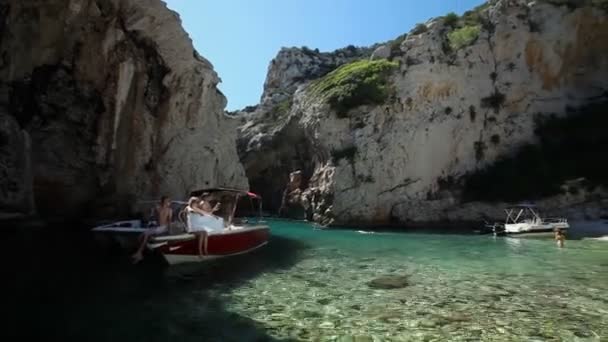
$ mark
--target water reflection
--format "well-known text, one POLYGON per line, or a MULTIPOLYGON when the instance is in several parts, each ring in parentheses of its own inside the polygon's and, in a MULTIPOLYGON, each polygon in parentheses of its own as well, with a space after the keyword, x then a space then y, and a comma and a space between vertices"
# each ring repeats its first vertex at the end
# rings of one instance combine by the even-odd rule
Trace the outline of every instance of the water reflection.
POLYGON ((504 241, 510 250, 517 253, 521 253, 523 248, 523 244, 521 239, 519 238, 511 238, 507 237, 503 239, 505 240, 504 241))

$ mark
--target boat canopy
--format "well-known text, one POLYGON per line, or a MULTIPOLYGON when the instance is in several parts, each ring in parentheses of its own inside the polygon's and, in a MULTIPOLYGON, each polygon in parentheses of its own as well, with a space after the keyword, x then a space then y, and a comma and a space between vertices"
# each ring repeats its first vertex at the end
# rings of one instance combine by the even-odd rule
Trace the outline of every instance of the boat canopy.
POLYGON ((507 209, 536 209, 537 207, 536 205, 527 203, 521 203, 513 205, 507 207, 507 209))
POLYGON ((220 192, 229 192, 246 196, 251 198, 260 199, 261 199, 261 196, 252 192, 246 190, 231 188, 209 188, 207 189, 200 189, 192 191, 191 190, 190 196, 200 196, 203 194, 208 193, 208 194, 220 192))
POLYGON ((527 219, 534 218, 541 219, 536 206, 531 204, 518 204, 504 208, 507 215, 506 219, 506 223, 519 223, 523 219, 527 219))

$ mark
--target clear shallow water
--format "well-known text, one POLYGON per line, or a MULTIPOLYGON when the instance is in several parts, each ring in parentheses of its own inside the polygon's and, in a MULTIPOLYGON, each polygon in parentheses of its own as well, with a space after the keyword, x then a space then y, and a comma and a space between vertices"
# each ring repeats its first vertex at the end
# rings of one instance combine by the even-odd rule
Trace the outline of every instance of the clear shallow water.
MULTIPOLYGON (((45 242, 30 245, 37 253, 9 266, 9 311, 15 324, 9 325, 8 334, 50 338, 125 341, 149 340, 214 341, 316 340, 325 341, 453 341, 595 341, 608 339, 608 243, 584 240, 567 240, 565 248, 559 249, 551 239, 517 239, 472 235, 409 233, 387 233, 366 234, 345 230, 315 230, 309 224, 270 220, 273 237, 269 245, 254 253, 205 265, 163 266, 152 256, 143 265, 131 266, 124 255, 119 257, 112 251, 100 250, 86 235, 66 240, 61 234, 45 235, 45 242), (408 286, 396 289, 376 289, 369 286, 370 281, 381 276, 407 276, 408 286)), ((17 236, 12 245, 24 244, 30 238, 17 236)))
POLYGON ((307 242, 313 247, 304 251, 298 263, 289 269, 259 277, 224 294, 229 309, 264 323, 274 336, 306 339, 352 340, 352 336, 373 336, 377 339, 412 340, 595 340, 608 338, 608 250, 605 242, 567 241, 566 248, 560 249, 549 239, 518 239, 471 235, 381 233, 377 234, 362 234, 352 231, 311 231, 307 225, 276 223, 274 233, 307 242), (410 285, 401 289, 372 289, 366 284, 373 279, 385 275, 408 275, 410 285))

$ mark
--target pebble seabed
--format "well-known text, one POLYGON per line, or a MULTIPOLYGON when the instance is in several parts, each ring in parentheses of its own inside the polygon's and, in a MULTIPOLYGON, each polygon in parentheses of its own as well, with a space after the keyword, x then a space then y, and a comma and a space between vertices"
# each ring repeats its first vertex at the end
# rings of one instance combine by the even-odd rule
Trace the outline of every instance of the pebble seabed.
POLYGON ((265 329, 269 335, 280 339, 332 341, 598 341, 608 339, 608 250, 605 242, 567 241, 566 248, 560 249, 550 240, 408 234, 388 234, 358 235, 354 232, 328 232, 329 239, 310 241, 311 248, 304 251, 299 262, 289 269, 263 274, 228 292, 219 291, 229 310, 252 319, 265 329))

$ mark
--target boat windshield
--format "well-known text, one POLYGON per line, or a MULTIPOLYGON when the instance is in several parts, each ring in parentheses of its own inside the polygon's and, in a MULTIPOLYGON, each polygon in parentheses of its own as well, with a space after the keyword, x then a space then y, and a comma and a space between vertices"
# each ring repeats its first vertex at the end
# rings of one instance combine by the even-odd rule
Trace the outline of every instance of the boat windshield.
POLYGON ((211 208, 220 202, 220 209, 214 214, 221 217, 227 222, 237 225, 246 223, 251 224, 255 224, 262 221, 261 208, 262 203, 260 195, 244 190, 224 188, 215 188, 211 189, 204 189, 192 191, 190 196, 204 197, 210 201, 211 208))

